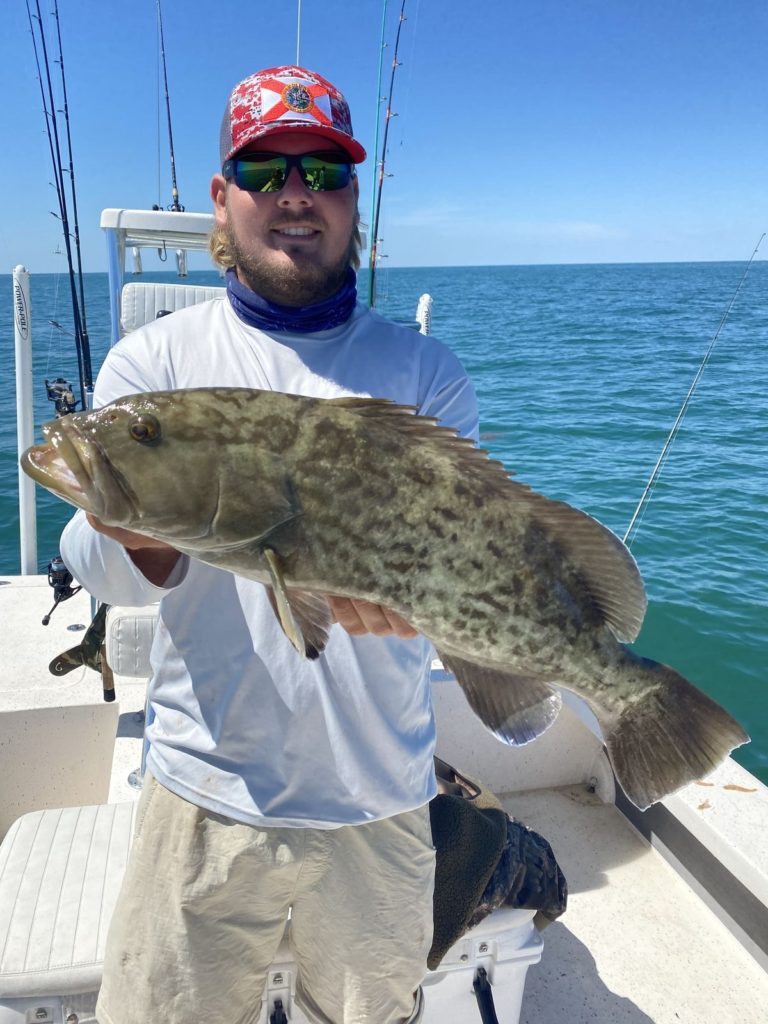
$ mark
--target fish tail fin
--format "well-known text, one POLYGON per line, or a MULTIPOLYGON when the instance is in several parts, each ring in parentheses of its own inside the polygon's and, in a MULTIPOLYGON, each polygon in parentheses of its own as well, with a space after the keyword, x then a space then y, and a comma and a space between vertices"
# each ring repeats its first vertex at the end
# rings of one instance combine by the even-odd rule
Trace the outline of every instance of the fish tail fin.
POLYGON ((645 691, 642 697, 623 710, 618 720, 606 737, 608 752, 616 776, 628 798, 640 809, 644 809, 665 796, 710 773, 737 747, 749 741, 749 736, 726 711, 670 667, 632 655, 630 670, 642 675, 645 691))

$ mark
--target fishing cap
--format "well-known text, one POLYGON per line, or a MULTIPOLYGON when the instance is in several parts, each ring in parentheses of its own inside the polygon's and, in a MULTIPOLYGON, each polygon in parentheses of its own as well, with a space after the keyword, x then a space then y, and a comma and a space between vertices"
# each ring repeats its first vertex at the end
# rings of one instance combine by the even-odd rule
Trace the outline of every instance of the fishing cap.
POLYGON ((222 122, 220 140, 220 155, 222 164, 253 141, 268 135, 305 130, 327 138, 342 147, 357 165, 366 158, 366 151, 353 137, 349 107, 342 93, 318 73, 296 66, 281 66, 256 72, 235 86, 229 97, 222 122))

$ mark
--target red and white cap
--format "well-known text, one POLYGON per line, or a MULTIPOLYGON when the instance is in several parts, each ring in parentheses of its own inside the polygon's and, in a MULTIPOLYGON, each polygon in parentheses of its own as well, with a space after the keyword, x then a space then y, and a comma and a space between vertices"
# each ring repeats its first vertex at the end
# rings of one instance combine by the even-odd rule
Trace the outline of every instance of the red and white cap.
POLYGON ((268 135, 305 130, 324 137, 342 147, 357 165, 367 157, 364 148, 354 139, 349 107, 342 93, 318 73, 296 66, 281 66, 256 72, 235 86, 229 97, 222 122, 220 140, 220 155, 222 164, 255 140, 268 135))

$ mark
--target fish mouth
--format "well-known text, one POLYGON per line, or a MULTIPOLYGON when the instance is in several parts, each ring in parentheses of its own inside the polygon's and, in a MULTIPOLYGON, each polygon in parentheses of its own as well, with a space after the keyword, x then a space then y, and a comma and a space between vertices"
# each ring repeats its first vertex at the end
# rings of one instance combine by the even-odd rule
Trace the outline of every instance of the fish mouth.
POLYGON ((128 520, 135 504, 123 481, 113 469, 99 442, 92 436, 87 436, 73 417, 67 416, 43 425, 42 430, 46 443, 29 448, 22 456, 21 465, 25 472, 41 485, 69 503, 92 514, 109 525, 119 525, 128 520))

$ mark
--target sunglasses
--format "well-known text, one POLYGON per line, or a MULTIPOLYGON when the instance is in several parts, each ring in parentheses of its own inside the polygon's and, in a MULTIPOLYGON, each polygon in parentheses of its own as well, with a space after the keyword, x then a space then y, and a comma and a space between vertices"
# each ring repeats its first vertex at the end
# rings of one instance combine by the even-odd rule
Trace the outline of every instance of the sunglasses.
POLYGON ((234 180, 239 189, 251 192, 267 193, 280 191, 285 184, 292 168, 296 167, 306 188, 315 192, 343 190, 354 175, 354 164, 341 152, 332 151, 292 155, 261 152, 233 158, 223 162, 222 173, 227 180, 234 180))

